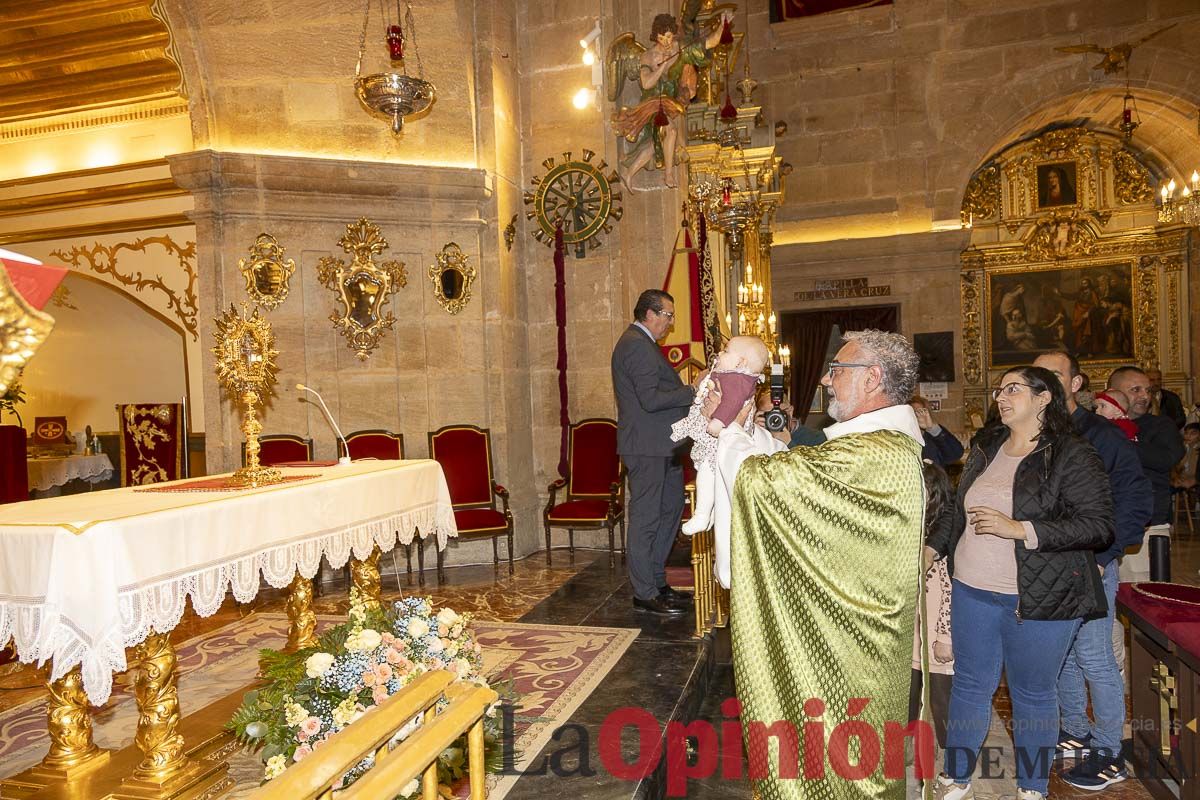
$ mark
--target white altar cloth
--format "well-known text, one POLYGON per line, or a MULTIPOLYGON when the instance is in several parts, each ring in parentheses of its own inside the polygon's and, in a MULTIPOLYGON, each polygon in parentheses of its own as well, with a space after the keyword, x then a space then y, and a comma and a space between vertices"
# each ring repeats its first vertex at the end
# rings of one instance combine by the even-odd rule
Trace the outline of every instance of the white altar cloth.
POLYGON ((113 465, 107 454, 102 453, 94 455, 72 455, 64 457, 54 457, 32 458, 27 460, 28 480, 29 491, 46 491, 66 484, 73 479, 80 479, 93 483, 106 481, 112 477, 114 470, 113 465))
POLYGON ((152 628, 163 633, 177 626, 189 597, 197 615, 214 615, 230 588, 241 603, 257 595, 261 575, 273 588, 287 587, 296 573, 312 578, 324 555, 336 569, 351 557, 366 558, 376 544, 384 551, 412 541, 416 530, 422 538, 435 534, 439 549, 457 532, 447 485, 440 465, 431 460, 357 462, 348 466, 282 469, 285 475, 318 475, 313 479, 238 491, 148 492, 127 488, 0 505, 0 643, 12 639, 22 662, 53 660, 52 680, 81 664, 85 691, 93 704, 102 705, 110 696, 113 673, 126 670, 125 649, 143 641, 152 628))

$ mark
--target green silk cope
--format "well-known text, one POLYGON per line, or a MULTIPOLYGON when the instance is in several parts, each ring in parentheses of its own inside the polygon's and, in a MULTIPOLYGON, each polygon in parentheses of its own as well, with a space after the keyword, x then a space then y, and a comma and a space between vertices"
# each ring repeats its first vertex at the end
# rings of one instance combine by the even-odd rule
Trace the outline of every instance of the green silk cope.
MULTIPOLYGON (((733 491, 731 613, 735 678, 747 748, 751 752, 753 723, 791 722, 799 738, 799 777, 781 780, 778 738, 769 738, 767 776, 754 784, 761 799, 848 800, 862 798, 905 798, 902 755, 899 779, 885 779, 885 721, 907 725, 915 613, 919 590, 924 500, 920 443, 894 430, 844 435, 816 447, 800 447, 770 456, 751 456, 740 465, 733 491), (840 776, 830 757, 837 752, 812 735, 806 747, 818 747, 819 758, 806 764, 805 723, 823 722, 826 742, 846 717, 850 698, 869 698, 866 708, 852 718, 865 721, 877 736, 879 757, 875 769, 864 778, 840 776), (824 700, 825 712, 817 717, 805 715, 805 702, 812 698, 824 700)), ((861 764, 858 739, 850 738, 848 765, 861 764)))

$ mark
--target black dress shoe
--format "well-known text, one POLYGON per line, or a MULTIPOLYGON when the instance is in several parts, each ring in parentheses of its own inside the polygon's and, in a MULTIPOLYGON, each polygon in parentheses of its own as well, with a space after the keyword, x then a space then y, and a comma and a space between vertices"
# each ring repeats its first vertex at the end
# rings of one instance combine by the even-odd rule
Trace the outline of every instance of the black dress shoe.
POLYGON ((650 600, 644 600, 634 597, 633 602, 634 608, 665 616, 675 616, 685 613, 684 609, 676 606, 670 605, 661 597, 657 597, 650 600))
POLYGON ((660 591, 658 599, 667 605, 674 608, 680 608, 686 611, 691 609, 695 600, 691 595, 668 588, 667 590, 660 591))
POLYGON ((679 591, 667 585, 659 588, 659 596, 663 598, 671 598, 677 601, 681 601, 692 602, 693 598, 692 594, 679 591))

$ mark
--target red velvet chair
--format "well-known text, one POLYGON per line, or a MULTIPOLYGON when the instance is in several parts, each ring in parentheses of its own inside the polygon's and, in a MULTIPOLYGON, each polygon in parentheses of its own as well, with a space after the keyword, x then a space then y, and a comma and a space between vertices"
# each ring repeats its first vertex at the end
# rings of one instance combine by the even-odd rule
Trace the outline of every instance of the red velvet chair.
MULTIPOLYGON (((286 434, 275 434, 259 436, 260 449, 259 461, 262 466, 269 466, 284 463, 307 461, 313 460, 313 443, 311 439, 306 439, 299 436, 286 434)), ((245 448, 243 442, 242 453, 242 462, 245 463, 245 448)))
POLYGON ((183 477, 183 460, 186 448, 183 433, 182 403, 165 403, 161 404, 120 404, 116 406, 119 422, 120 486, 143 485, 176 480, 183 477))
MULTIPOLYGON (((501 536, 507 537, 509 570, 513 571, 513 519, 509 506, 509 492, 495 481, 491 453, 489 430, 469 425, 451 425, 429 433, 429 453, 443 468, 453 505, 459 539, 492 538, 494 563, 499 564, 497 539, 501 536), (497 509, 497 499, 502 504, 502 510, 497 509)), ((439 550, 438 559, 440 579, 442 555, 439 550)))
MULTIPOLYGON (((370 459, 387 460, 403 460, 403 436, 386 430, 378 429, 370 429, 353 432, 346 437, 346 443, 349 447, 349 455, 352 460, 370 459)), ((344 448, 340 440, 338 446, 339 455, 345 455, 344 448)))
POLYGON ((620 549, 623 557, 625 552, 625 536, 623 496, 624 468, 616 451, 617 424, 611 419, 593 418, 571 425, 568 434, 568 475, 548 486, 549 499, 544 511, 547 560, 550 564, 551 528, 567 528, 569 536, 569 551, 574 552, 574 530, 608 528, 610 559, 615 558, 614 528, 620 526, 620 549), (566 489, 565 497, 560 502, 558 492, 566 489))

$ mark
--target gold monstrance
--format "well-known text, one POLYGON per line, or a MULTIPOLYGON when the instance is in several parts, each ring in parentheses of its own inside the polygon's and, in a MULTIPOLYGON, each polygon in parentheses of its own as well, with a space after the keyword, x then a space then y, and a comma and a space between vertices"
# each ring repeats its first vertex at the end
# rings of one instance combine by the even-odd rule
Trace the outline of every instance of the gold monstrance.
POLYGON ((256 487, 282 482, 282 475, 278 469, 259 465, 260 444, 257 438, 263 427, 257 418, 256 408, 276 381, 275 340, 270 322, 259 314, 258 309, 248 318, 231 304, 230 310, 216 320, 216 344, 213 350, 217 364, 217 376, 222 386, 244 405, 244 418, 242 428, 245 438, 245 466, 235 471, 229 481, 233 486, 256 487))

